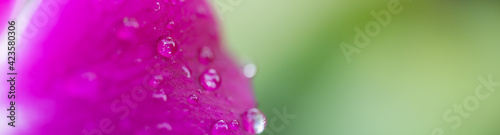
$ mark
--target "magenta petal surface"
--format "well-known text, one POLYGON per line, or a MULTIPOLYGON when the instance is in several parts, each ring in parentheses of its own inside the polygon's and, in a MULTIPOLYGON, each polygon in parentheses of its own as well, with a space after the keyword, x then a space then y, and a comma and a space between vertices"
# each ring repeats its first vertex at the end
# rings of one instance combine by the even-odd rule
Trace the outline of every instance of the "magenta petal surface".
POLYGON ((44 27, 29 25, 27 30, 39 30, 29 33, 34 36, 24 38, 26 46, 19 52, 22 57, 19 63, 19 105, 24 113, 22 121, 24 129, 13 134, 48 135, 74 135, 81 134, 98 135, 102 134, 141 135, 171 134, 176 135, 196 135, 211 134, 214 123, 221 121, 230 122, 216 128, 225 130, 216 133, 238 134, 245 135, 250 134, 240 126, 234 126, 233 120, 242 121, 241 115, 247 110, 256 106, 250 82, 242 73, 239 67, 224 50, 212 10, 204 0, 102 0, 68 1, 59 0, 58 10, 44 27))

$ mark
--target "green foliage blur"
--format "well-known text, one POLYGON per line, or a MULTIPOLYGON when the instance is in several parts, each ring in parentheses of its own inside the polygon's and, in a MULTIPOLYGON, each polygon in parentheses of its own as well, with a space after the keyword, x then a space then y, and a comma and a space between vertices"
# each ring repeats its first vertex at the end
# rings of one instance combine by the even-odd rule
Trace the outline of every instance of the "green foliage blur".
MULTIPOLYGON (((498 91, 489 93, 489 99, 473 101, 477 88, 482 84, 479 78, 492 75, 493 81, 500 82, 500 1, 486 0, 468 1, 454 0, 400 0, 401 14, 392 14, 390 24, 381 27, 380 33, 370 39, 370 43, 364 48, 357 47, 353 41, 357 33, 354 28, 358 27, 363 30, 368 22, 377 21, 369 12, 387 10, 391 0, 228 0, 211 0, 221 16, 221 23, 227 47, 242 63, 253 62, 258 66, 258 72, 253 80, 260 109, 267 115, 268 124, 264 134, 275 135, 500 135, 500 87, 495 87, 498 91), (347 61, 340 45, 343 41, 357 48, 359 52, 350 55, 351 63, 347 61), (456 106, 475 106, 471 111, 465 111, 466 115, 455 112, 456 106), (297 116, 283 121, 277 113, 283 113, 286 106, 286 113, 297 116)), ((483 93, 488 93, 487 89, 483 86, 483 93)))

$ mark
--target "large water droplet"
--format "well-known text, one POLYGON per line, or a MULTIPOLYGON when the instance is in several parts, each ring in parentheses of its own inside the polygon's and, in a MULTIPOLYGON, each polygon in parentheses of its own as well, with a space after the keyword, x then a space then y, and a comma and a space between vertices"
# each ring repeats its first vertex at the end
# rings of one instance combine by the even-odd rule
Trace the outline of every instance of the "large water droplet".
POLYGON ((237 120, 233 120, 232 122, 231 120, 230 126, 231 130, 234 130, 235 131, 239 129, 239 122, 237 120))
POLYGON ((244 74, 247 78, 252 78, 256 75, 257 71, 257 68, 255 64, 250 63, 250 64, 245 65, 243 70, 244 74))
POLYGON ((203 64, 207 64, 213 61, 214 57, 214 56, 210 48, 208 47, 202 47, 200 50, 199 57, 199 61, 203 64))
POLYGON ((196 94, 191 94, 188 98, 188 103, 193 104, 198 104, 198 96, 197 98, 196 94))
POLYGON ((175 42, 173 38, 171 37, 164 37, 159 40, 157 44, 157 49, 158 53, 159 53, 163 56, 169 58, 173 56, 177 51, 177 47, 175 42))
POLYGON ((258 109, 256 108, 252 108, 248 110, 241 115, 242 119, 243 128, 248 132, 252 134, 259 134, 263 132, 267 123, 265 115, 258 109))
POLYGON ((212 125, 211 133, 212 131, 212 135, 227 135, 229 132, 228 126, 226 122, 224 120, 220 120, 216 122, 212 125))
POLYGON ((209 69, 206 71, 201 75, 199 80, 202 86, 203 86, 205 90, 212 91, 216 90, 220 85, 221 83, 221 79, 219 75, 215 69, 209 69))

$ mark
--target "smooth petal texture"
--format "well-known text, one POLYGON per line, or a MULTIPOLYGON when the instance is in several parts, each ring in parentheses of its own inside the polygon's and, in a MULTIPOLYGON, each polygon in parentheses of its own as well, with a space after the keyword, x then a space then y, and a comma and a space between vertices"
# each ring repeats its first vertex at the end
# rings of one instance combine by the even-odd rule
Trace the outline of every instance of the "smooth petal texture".
MULTIPOLYGON (((19 108, 26 108, 19 112, 28 113, 20 116, 23 127, 14 134, 49 134, 53 135, 84 134, 118 134, 123 135, 174 134, 178 135, 193 134, 199 135, 212 133, 212 125, 216 122, 222 120, 229 122, 234 120, 241 121, 240 115, 247 110, 256 106, 250 82, 243 74, 237 64, 233 62, 223 48, 216 21, 208 4, 202 0, 93 0, 89 1, 78 1, 60 2, 58 7, 60 11, 51 17, 46 27, 28 26, 27 30, 39 30, 32 36, 24 39, 29 46, 20 51, 21 56, 19 82, 19 108), (204 88, 200 76, 209 69, 214 69, 220 77, 217 84, 211 83, 210 92, 204 88)), ((240 126, 240 130, 228 130, 229 134, 249 134, 240 126)))

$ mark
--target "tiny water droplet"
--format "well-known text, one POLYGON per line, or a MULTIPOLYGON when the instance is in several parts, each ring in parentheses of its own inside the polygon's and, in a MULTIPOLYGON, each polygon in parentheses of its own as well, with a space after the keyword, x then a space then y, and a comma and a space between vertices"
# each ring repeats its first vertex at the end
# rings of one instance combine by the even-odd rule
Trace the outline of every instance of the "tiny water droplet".
POLYGON ((237 131, 239 128, 239 122, 237 120, 233 120, 232 122, 231 120, 230 126, 231 130, 237 131))
POLYGON ((153 8, 155 12, 156 11, 159 11, 161 8, 160 2, 156 2, 156 3, 153 8))
POLYGON ((157 44, 157 49, 158 53, 159 53, 163 56, 169 58, 173 56, 177 51, 177 46, 173 38, 171 37, 164 37, 160 39, 157 44))
POLYGON ((224 120, 220 120, 218 121, 213 124, 211 129, 212 135, 227 135, 229 132, 228 126, 226 122, 224 120))
POLYGON ((161 75, 155 75, 154 77, 153 75, 153 79, 152 77, 148 82, 149 85, 154 88, 157 88, 159 84, 160 84, 163 79, 163 76, 161 75))
POLYGON ((192 104, 195 105, 193 104, 198 104, 198 96, 197 98, 196 94, 191 94, 188 98, 188 103, 192 104))
POLYGON ((165 123, 158 124, 157 127, 159 129, 164 129, 168 131, 171 131, 172 130, 172 126, 168 123, 165 122, 165 123))
POLYGON ((256 75, 257 71, 257 68, 255 64, 250 63, 250 64, 245 65, 243 70, 244 74, 247 78, 252 78, 256 75))
POLYGON ((139 26, 139 24, 135 18, 132 18, 124 17, 123 22, 125 26, 129 27, 138 28, 139 26))
POLYGON ((258 109, 256 108, 252 108, 248 110, 241 115, 243 127, 246 131, 252 134, 259 134, 263 132, 267 122, 266 119, 265 115, 258 109))
POLYGON ((162 89, 155 91, 152 95, 153 98, 160 99, 166 102, 167 100, 167 96, 164 91, 165 90, 162 89))
POLYGON ((188 68, 185 66, 182 67, 182 68, 185 73, 186 73, 186 77, 189 78, 191 78, 191 73, 189 69, 190 68, 188 68))
POLYGON ((199 55, 199 62, 201 62, 203 64, 207 64, 213 61, 214 57, 214 55, 210 48, 205 46, 206 47, 202 47, 200 50, 199 55))
POLYGON ((167 25, 167 29, 172 30, 174 27, 175 23, 172 19, 167 25))
POLYGON ((221 79, 219 75, 215 69, 209 69, 203 73, 200 77, 200 79, 199 79, 201 84, 204 88, 205 90, 212 91, 216 90, 220 85, 221 83, 221 79))

